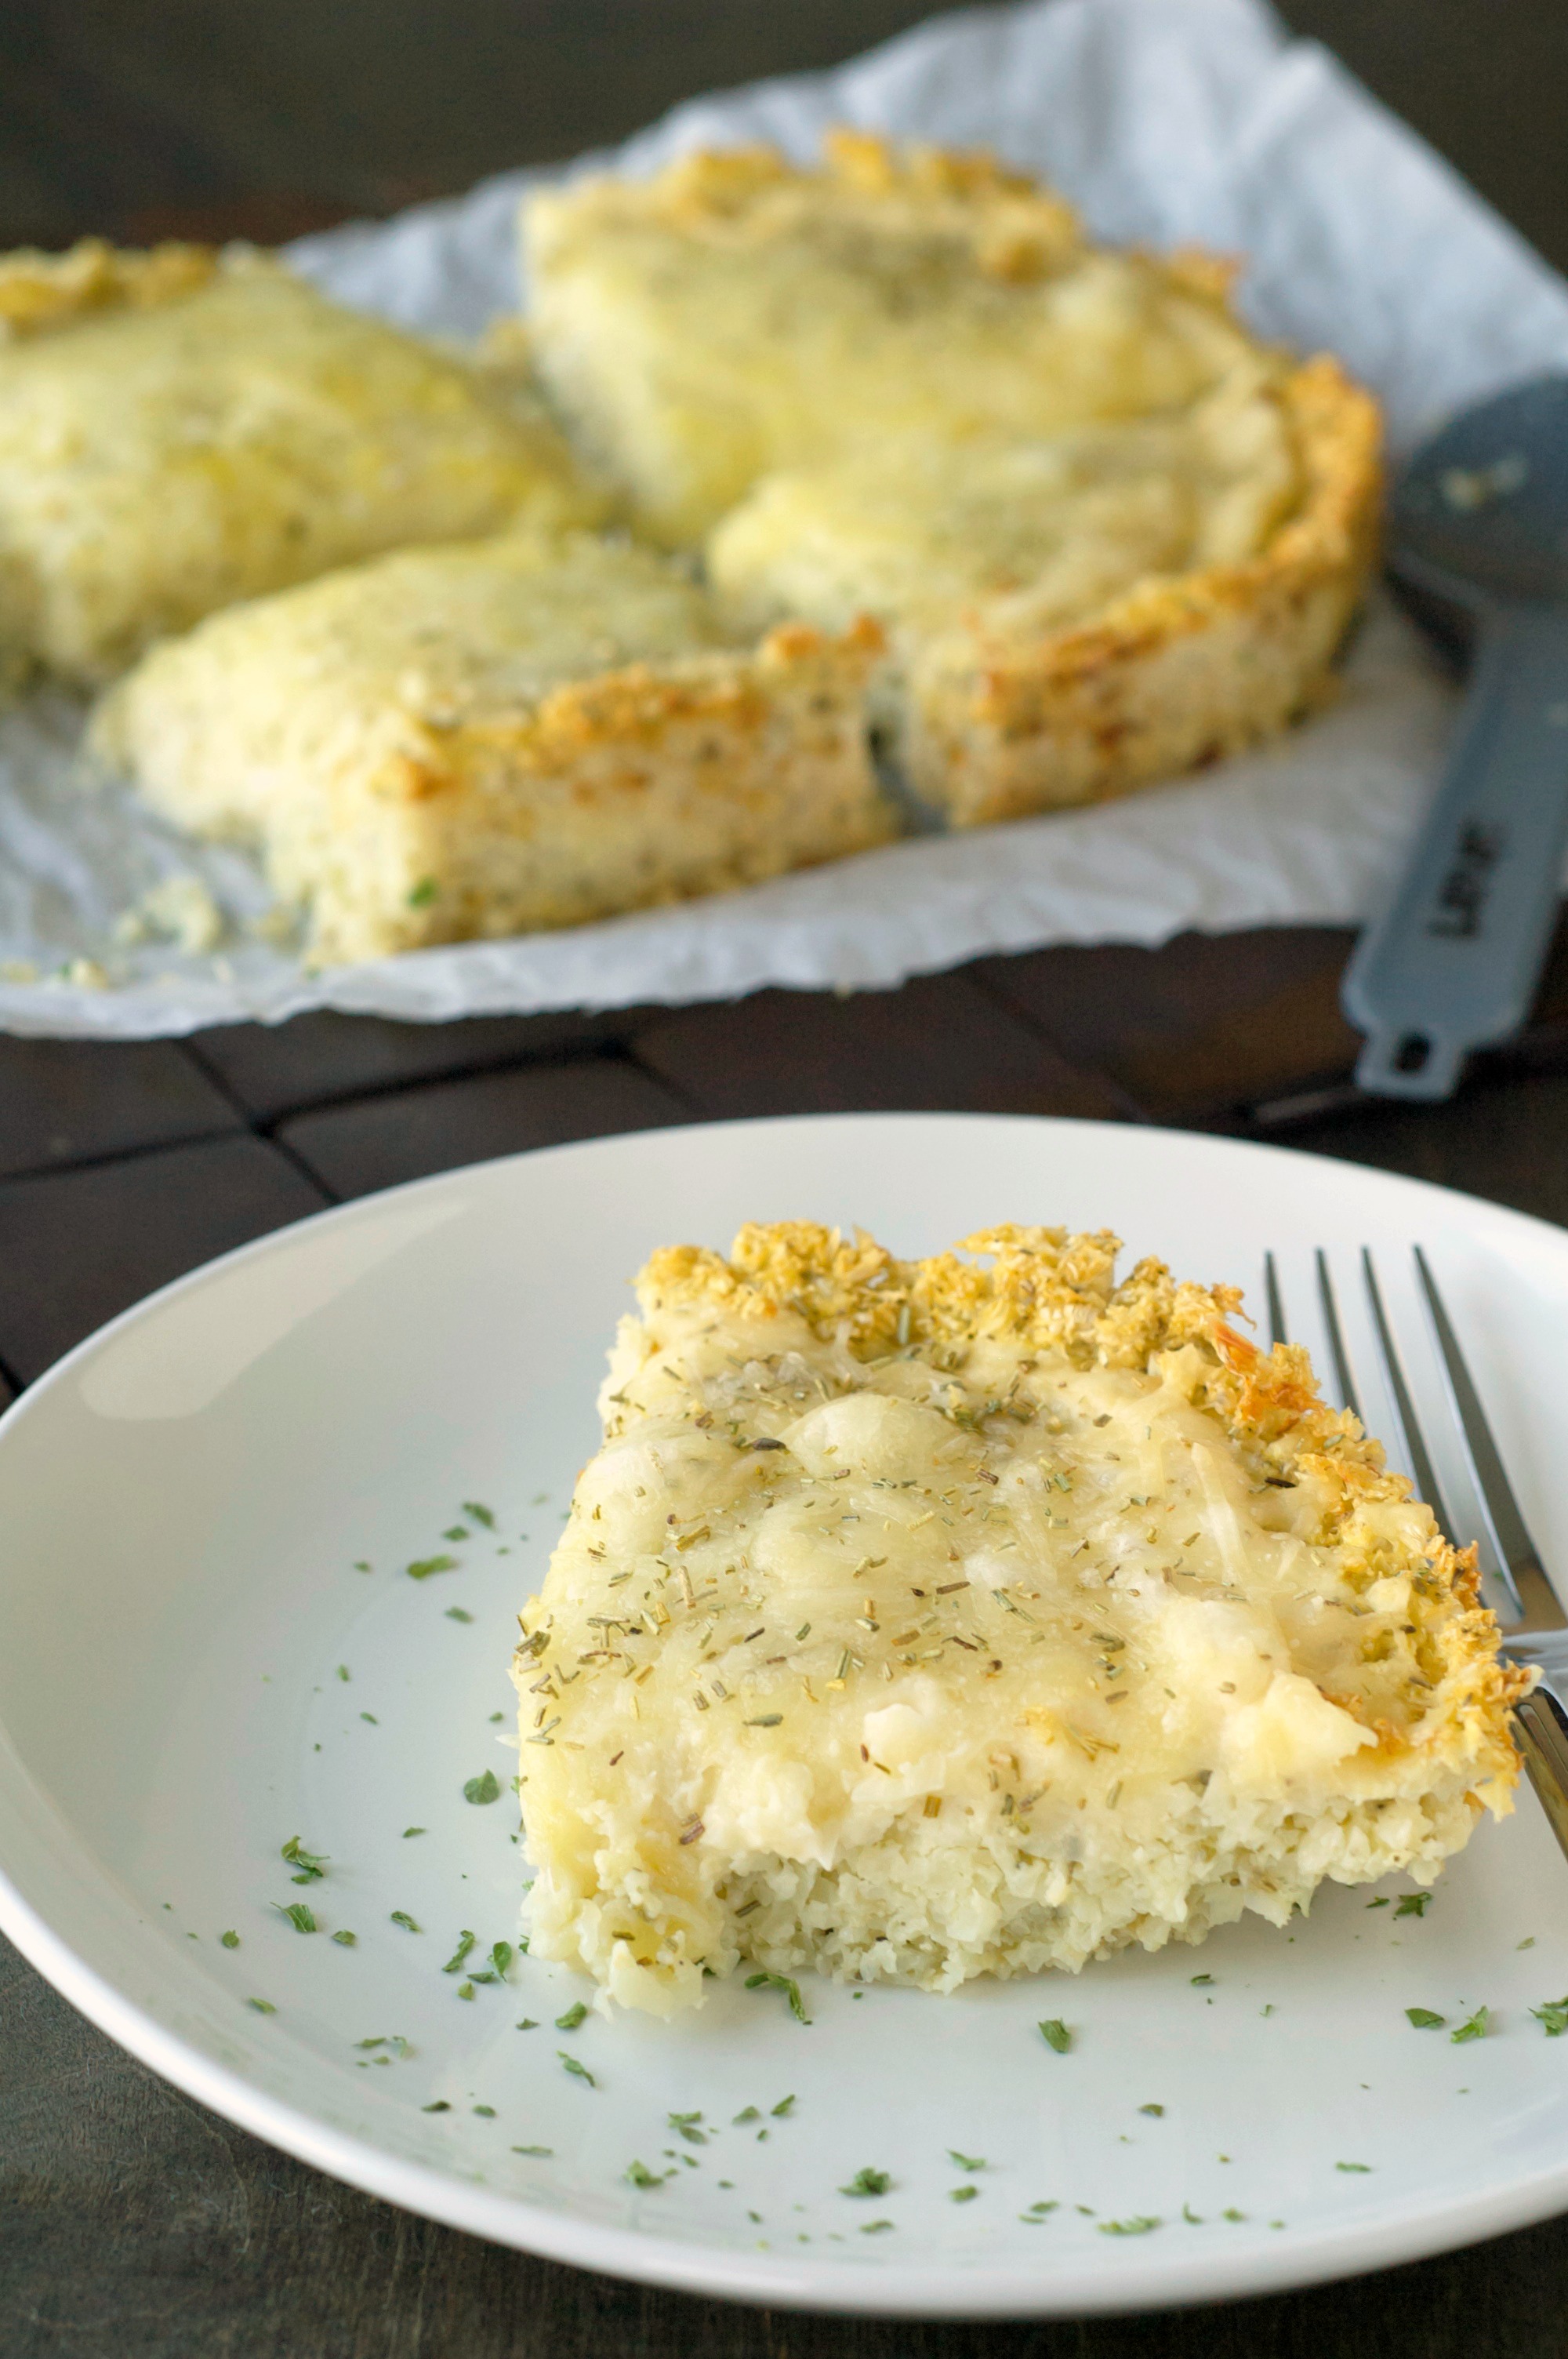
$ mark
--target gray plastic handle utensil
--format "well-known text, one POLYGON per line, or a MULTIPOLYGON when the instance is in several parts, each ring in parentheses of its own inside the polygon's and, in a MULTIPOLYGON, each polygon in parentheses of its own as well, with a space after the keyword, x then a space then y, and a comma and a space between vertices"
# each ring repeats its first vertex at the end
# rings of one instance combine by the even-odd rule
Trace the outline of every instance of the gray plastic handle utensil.
POLYGON ((1471 611, 1477 635, 1469 690, 1446 771, 1390 907, 1366 929, 1343 978, 1342 1002, 1349 1020, 1367 1036, 1356 1079, 1374 1093, 1432 1100, 1453 1093, 1469 1050, 1514 1032, 1528 1015, 1555 923, 1568 832, 1568 379, 1552 377, 1519 388, 1463 416, 1419 453, 1400 483, 1393 507, 1392 568, 1423 591, 1471 611))

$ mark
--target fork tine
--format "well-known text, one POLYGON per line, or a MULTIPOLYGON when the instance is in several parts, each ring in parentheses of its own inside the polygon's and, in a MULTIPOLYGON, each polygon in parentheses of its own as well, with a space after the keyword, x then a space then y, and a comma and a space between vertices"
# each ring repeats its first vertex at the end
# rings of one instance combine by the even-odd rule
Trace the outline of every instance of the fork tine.
POLYGON ((1565 1627, 1565 1617, 1526 1525, 1460 1345, 1422 1249, 1417 1244, 1413 1255, 1459 1425, 1500 1569, 1526 1626, 1531 1629, 1565 1627))
POLYGON ((1327 1258, 1323 1248, 1315 1250, 1316 1277, 1330 1353, 1342 1405, 1360 1422, 1364 1423, 1346 1355, 1327 1258))
POLYGON ((1454 1548, 1459 1546, 1445 1506, 1434 1468, 1424 1441, 1384 1306, 1370 1250, 1363 1246, 1361 1258, 1363 1278, 1406 1454, 1414 1476, 1417 1495, 1430 1506, 1443 1535, 1454 1548))
POLYGON ((1265 1289, 1271 1343, 1275 1347, 1287 1343, 1288 1339, 1276 1261, 1272 1250, 1266 1250, 1264 1256, 1265 1289))

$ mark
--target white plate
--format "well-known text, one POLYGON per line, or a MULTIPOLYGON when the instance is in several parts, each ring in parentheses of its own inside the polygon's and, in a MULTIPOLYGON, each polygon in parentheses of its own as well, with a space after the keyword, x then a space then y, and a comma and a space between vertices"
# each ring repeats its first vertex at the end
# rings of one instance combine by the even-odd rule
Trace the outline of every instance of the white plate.
POLYGON ((773 1994, 719 1985, 695 2021, 554 2024, 582 1985, 528 1958, 466 2001, 445 1965, 463 1928, 489 1944, 514 1937, 523 1870, 509 1805, 470 1806, 465 1781, 512 1773, 506 1666, 515 1606, 541 1573, 578 1465, 595 1440, 592 1395, 629 1274, 663 1240, 727 1241, 741 1219, 806 1215, 867 1226, 903 1253, 926 1252, 996 1219, 1106 1224, 1189 1274, 1256 1285, 1263 1245, 1427 1243, 1438 1264, 1548 1560, 1568 1566, 1568 1449, 1561 1390, 1568 1235, 1509 1212, 1371 1171, 1202 1136, 1011 1118, 857 1115, 665 1132, 535 1154, 393 1191, 267 1238, 156 1296, 63 1361, 0 1425, 0 1925, 68 1997, 122 2043, 205 2103, 312 2164, 413 2209, 516 2246, 634 2277, 766 2302, 935 2314, 1077 2312, 1250 2293, 1393 2262, 1530 2221, 1568 2204, 1568 2039, 1549 2039, 1528 2012, 1568 1984, 1568 1875, 1529 1793, 1505 1828, 1483 1827, 1420 1919, 1331 1887, 1290 1937, 1252 1919, 1189 1949, 948 1997, 808 1984, 809 2029, 773 1994), (1492 2035, 1466 2046, 1406 2024, 1411 2004, 1458 2020, 1487 2005, 1492 2035), (326 1880, 296 1888, 278 1851, 295 1834, 331 1861, 326 1880), (863 2165, 891 2173, 886 2197, 868 2202, 838 2192, 863 2165), (1034 2027, 1048 2015, 1073 2027, 1072 2052, 1053 2054, 1034 2027), (302 1936, 272 1906, 304 1899, 325 1930, 302 1936), (461 1569, 411 1582, 405 1566, 447 1550, 461 1569), (395 2034, 413 2044, 396 2061, 355 2043, 395 2034), (633 2159, 673 2177, 643 2190, 624 2177, 633 2159), (667 2125, 670 2114, 701 2114, 702 2145, 667 2125), (492 1507, 493 1536, 460 1506, 492 1507))

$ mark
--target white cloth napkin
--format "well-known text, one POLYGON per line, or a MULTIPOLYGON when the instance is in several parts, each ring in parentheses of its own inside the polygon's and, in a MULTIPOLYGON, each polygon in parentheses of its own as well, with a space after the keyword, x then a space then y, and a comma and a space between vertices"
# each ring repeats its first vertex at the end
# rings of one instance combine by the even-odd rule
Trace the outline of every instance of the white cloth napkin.
MULTIPOLYGON (((268 902, 257 871, 239 854, 190 845, 138 810, 131 796, 84 787, 71 759, 81 714, 66 699, 38 696, 0 719, 0 1027, 19 1032, 135 1038, 327 1006, 416 1019, 730 996, 764 985, 880 987, 989 951, 1110 940, 1155 944, 1182 930, 1359 919, 1385 891, 1439 765, 1453 698, 1411 627, 1379 600, 1351 655, 1339 703, 1284 741, 1193 780, 1105 807, 956 836, 925 837, 743 892, 559 933, 435 950, 316 974, 245 929, 268 902), (200 876, 230 920, 215 951, 112 943, 115 918, 164 877, 200 876)), ((1260 0, 1035 0, 936 18, 838 70, 695 99, 616 151, 571 167, 644 171, 695 146, 764 137, 806 158, 834 121, 995 150, 1060 186, 1106 240, 1205 245, 1246 256, 1239 301, 1254 326, 1304 351, 1332 348, 1383 397, 1396 451, 1462 404, 1545 368, 1568 367, 1568 287, 1451 170, 1314 43, 1291 40, 1260 0)), ((519 299, 514 221, 529 174, 513 173, 384 224, 349 226, 292 248, 297 266, 342 299, 417 328, 466 335, 519 299)))

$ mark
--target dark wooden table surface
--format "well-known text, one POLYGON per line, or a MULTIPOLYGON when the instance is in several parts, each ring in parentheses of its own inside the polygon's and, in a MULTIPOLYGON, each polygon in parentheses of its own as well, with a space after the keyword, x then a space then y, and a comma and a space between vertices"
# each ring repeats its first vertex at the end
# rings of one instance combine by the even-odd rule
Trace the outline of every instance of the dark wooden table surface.
MULTIPOLYGON (((205 1258, 319 1208, 413 1177, 520 1148, 698 1118, 864 1107, 1020 1110, 1221 1129, 1419 1174, 1568 1223, 1568 933, 1563 935, 1527 1036, 1479 1067, 1451 1106, 1400 1110, 1358 1099, 1336 988, 1351 938, 1327 929, 993 958, 892 993, 835 996, 767 991, 736 1005, 415 1027, 323 1015, 131 1048, 0 1040, 0 1397, 23 1387, 103 1320, 205 1258)), ((1228 2307, 1079 2324, 933 2325, 767 2314, 637 2289, 488 2246, 328 2181, 203 2111, 112 2047, 0 1942, 0 2359, 1461 2359, 1568 2351, 1568 2223, 1553 2222, 1473 2250, 1351 2284, 1228 2307)), ((15 0, 0 16, 0 245, 87 232, 275 235, 464 184, 482 172, 615 137, 697 87, 842 58, 923 13, 892 0, 15 0)), ((1327 40, 1560 262, 1568 265, 1568 13, 1558 0, 1298 0, 1284 14, 1327 40)))

